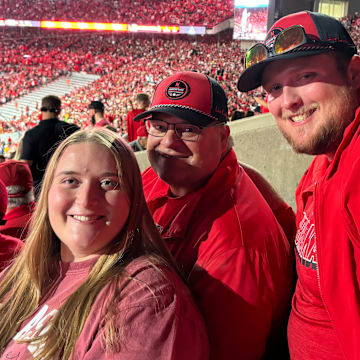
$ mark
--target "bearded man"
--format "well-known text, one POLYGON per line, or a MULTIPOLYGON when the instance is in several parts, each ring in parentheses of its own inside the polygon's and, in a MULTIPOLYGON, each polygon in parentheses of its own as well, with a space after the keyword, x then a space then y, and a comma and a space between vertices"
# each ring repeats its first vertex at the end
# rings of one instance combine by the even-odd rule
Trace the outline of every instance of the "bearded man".
POLYGON ((246 54, 245 69, 238 81, 238 90, 246 92, 262 85, 268 94, 268 106, 281 132, 296 152, 317 155, 303 176, 296 192, 297 208, 297 233, 295 241, 298 280, 292 302, 292 309, 288 326, 288 337, 291 359, 360 359, 360 349, 358 339, 360 331, 360 210, 360 189, 359 185, 360 171, 360 95, 360 59, 353 41, 340 22, 328 16, 310 12, 301 12, 286 16, 275 23, 270 30, 264 43, 254 45, 246 54))

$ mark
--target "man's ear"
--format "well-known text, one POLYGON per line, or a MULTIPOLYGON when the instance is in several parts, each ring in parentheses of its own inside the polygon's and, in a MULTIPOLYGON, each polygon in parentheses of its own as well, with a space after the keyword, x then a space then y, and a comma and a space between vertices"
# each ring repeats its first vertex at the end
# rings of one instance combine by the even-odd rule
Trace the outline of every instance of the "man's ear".
POLYGON ((351 59, 347 70, 348 78, 350 82, 350 84, 355 90, 360 89, 360 56, 358 55, 354 55, 351 59))
POLYGON ((222 151, 225 152, 228 150, 228 143, 230 134, 230 130, 229 126, 225 125, 224 125, 221 130, 221 141, 222 151))

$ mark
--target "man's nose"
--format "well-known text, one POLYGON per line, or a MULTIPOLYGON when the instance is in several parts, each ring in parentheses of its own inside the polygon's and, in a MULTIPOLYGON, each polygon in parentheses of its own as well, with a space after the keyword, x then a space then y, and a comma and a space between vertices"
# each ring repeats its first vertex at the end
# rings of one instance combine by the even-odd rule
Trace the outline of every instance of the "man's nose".
POLYGON ((303 103, 301 97, 300 97, 296 88, 291 86, 285 86, 283 87, 282 98, 282 105, 284 109, 291 110, 295 110, 303 105, 303 103))
POLYGON ((162 139, 162 143, 167 145, 168 146, 173 144, 176 143, 182 142, 181 138, 180 138, 175 130, 175 126, 174 124, 170 124, 169 123, 168 128, 166 133, 162 139))

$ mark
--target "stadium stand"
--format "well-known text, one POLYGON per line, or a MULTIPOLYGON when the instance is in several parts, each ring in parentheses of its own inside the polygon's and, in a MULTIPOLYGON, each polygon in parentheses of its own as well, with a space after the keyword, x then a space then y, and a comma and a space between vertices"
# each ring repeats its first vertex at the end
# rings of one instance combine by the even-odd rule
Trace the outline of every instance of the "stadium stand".
POLYGON ((185 0, 181 1, 163 0, 116 0, 93 1, 89 7, 89 1, 83 0, 59 0, 55 1, 51 0, 22 0, 18 1, 8 0, 3 0, 0 4, 0 13, 4 18, 34 20, 54 20, 112 22, 125 23, 150 24, 177 25, 199 25, 211 27, 224 20, 233 17, 234 7, 232 0, 185 0))
MULTIPOLYGON (((238 92, 236 88, 236 80, 242 66, 241 62, 242 52, 240 42, 232 40, 231 32, 223 32, 219 37, 209 36, 196 37, 163 35, 139 34, 134 35, 126 34, 118 35, 106 34, 72 33, 64 35, 64 33, 29 29, 8 29, 0 33, 1 42, 0 49, 0 88, 2 92, 1 103, 12 102, 9 106, 16 112, 7 114, 4 107, 0 107, 0 134, 23 131, 37 123, 39 116, 37 104, 23 104, 20 98, 27 94, 35 95, 36 89, 58 79, 67 85, 57 93, 62 96, 63 107, 62 118, 74 122, 82 127, 89 126, 89 117, 86 108, 91 100, 100 99, 105 103, 106 114, 118 130, 126 132, 123 121, 137 93, 142 92, 151 94, 156 83, 177 70, 194 70, 206 73, 215 78, 223 85, 228 94, 230 116, 235 111, 252 111, 256 114, 259 109, 255 98, 262 95, 259 89, 246 94, 238 92), (89 82, 84 86, 72 88, 68 82, 73 82, 67 77, 70 73, 94 74, 98 79, 89 82)), ((357 44, 360 40, 360 18, 359 13, 343 18, 344 25, 348 28, 357 44)))

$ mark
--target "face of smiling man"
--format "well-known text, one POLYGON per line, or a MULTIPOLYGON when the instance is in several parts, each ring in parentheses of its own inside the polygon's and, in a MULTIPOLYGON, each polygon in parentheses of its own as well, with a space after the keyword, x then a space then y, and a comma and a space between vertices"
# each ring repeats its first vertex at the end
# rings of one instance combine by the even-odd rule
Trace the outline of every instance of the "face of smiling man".
MULTIPOLYGON (((353 119, 358 100, 353 87, 353 79, 354 65, 351 61, 347 72, 341 72, 337 65, 335 55, 322 54, 311 57, 276 61, 266 67, 263 74, 263 85, 269 96, 268 102, 269 110, 273 115, 281 132, 296 152, 315 155, 326 154, 332 158, 342 139, 346 127, 353 119)), ((358 69, 358 59, 356 59, 356 65, 358 69)))
MULTIPOLYGON (((229 129, 226 125, 216 126, 203 129, 197 142, 190 142, 181 140, 176 134, 173 128, 169 129, 164 137, 156 137, 149 135, 147 145, 147 150, 150 163, 154 170, 164 182, 170 185, 171 193, 176 196, 182 196, 202 186, 216 169, 227 150, 228 145, 229 129)), ((183 120, 164 113, 158 113, 156 118, 167 122, 171 124, 182 123, 186 123, 183 120)))

